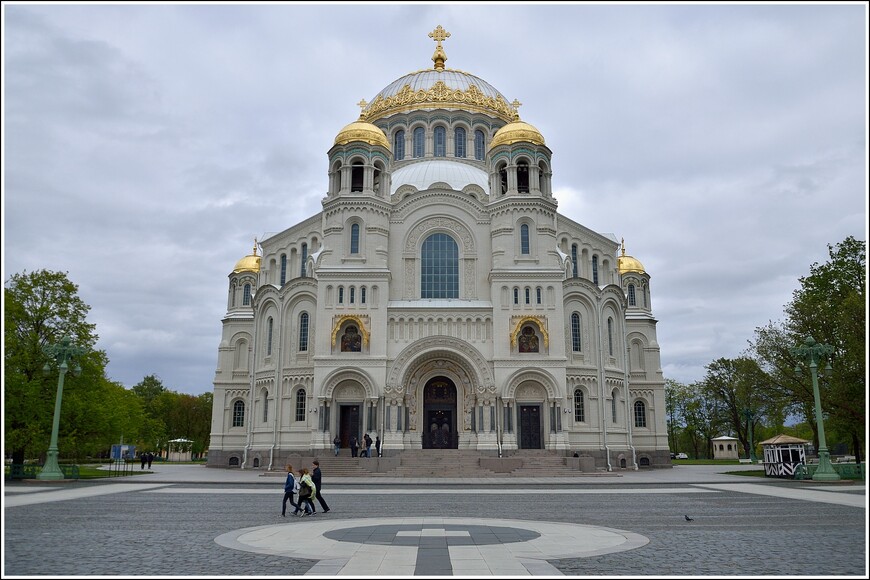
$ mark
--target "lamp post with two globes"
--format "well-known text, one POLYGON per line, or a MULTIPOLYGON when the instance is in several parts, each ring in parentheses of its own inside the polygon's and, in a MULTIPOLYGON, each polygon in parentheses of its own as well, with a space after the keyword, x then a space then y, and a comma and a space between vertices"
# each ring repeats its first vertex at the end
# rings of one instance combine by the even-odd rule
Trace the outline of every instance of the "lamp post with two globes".
MULTIPOLYGON (((830 360, 834 350, 832 346, 816 342, 812 336, 808 336, 805 340, 803 345, 789 349, 790 353, 795 357, 808 364, 811 372, 815 406, 815 412, 819 441, 818 455, 820 464, 811 478, 816 481, 836 481, 841 478, 831 465, 830 456, 826 443, 818 383, 818 364, 823 360, 828 360, 824 371, 827 377, 833 372, 830 360)), ((799 364, 795 368, 795 373, 800 376, 803 372, 799 364)))
MULTIPOLYGON (((46 354, 58 362, 59 374, 55 406, 51 438, 45 465, 38 476, 38 480, 61 480, 65 477, 58 463, 58 448, 57 444, 64 379, 65 374, 69 368, 68 361, 85 353, 86 349, 73 345, 71 337, 65 336, 56 344, 50 346, 45 349, 46 354)), ((82 370, 77 363, 72 371, 74 375, 78 376, 82 370)), ((46 375, 51 372, 51 365, 47 362, 43 369, 46 375)))

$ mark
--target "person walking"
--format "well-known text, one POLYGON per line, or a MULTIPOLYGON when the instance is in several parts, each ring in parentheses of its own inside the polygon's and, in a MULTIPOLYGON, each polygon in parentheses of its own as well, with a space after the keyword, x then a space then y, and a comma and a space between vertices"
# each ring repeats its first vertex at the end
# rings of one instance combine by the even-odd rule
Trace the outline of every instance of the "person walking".
POLYGON ((341 439, 337 434, 333 441, 334 447, 334 456, 338 456, 340 452, 341 443, 341 439))
POLYGON ((380 435, 376 435, 375 445, 376 451, 376 457, 381 457, 381 440, 379 436, 380 435))
POLYGON ((152 463, 152 462, 154 458, 154 454, 153 453, 149 451, 147 454, 147 466, 150 471, 152 463))
POLYGON ((316 515, 316 510, 312 499, 316 492, 316 488, 310 476, 307 468, 303 468, 298 471, 299 477, 299 484, 298 507, 297 511, 301 511, 301 513, 294 512, 294 515, 306 516, 309 515, 316 515))
POLYGON ((286 518, 286 507, 288 500, 294 508, 294 515, 299 509, 299 505, 294 500, 294 495, 296 491, 296 480, 293 473, 293 468, 291 464, 287 464, 286 467, 287 475, 284 486, 284 495, 282 505, 282 511, 281 516, 286 518))
POLYGON ((357 457, 358 449, 358 442, 356 436, 351 436, 350 443, 351 453, 351 457, 357 457))
POLYGON ((141 454, 140 452, 141 465, 140 469, 143 470, 145 469, 147 461, 147 453, 143 452, 141 454))
POLYGON ((367 458, 371 458, 371 449, 373 442, 373 441, 367 432, 364 436, 365 448, 366 456, 367 458))
POLYGON ((322 475, 318 460, 314 460, 313 463, 312 480, 316 489, 315 496, 321 507, 323 513, 327 513, 331 510, 321 495, 322 487, 322 475))

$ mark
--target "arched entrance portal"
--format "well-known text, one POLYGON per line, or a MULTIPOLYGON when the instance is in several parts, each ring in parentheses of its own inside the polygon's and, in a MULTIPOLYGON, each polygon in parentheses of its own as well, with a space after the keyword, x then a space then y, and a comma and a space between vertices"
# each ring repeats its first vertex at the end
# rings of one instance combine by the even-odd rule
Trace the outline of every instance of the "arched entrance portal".
POLYGON ((426 384, 424 392, 422 445, 423 449, 458 449, 457 406, 457 392, 454 383, 448 378, 441 376, 430 379, 426 384))

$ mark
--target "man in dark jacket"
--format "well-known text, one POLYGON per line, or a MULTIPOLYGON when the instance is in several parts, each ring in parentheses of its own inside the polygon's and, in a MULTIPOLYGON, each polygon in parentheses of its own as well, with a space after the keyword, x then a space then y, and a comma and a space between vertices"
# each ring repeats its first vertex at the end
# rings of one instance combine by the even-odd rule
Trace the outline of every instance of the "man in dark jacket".
POLYGON ((358 449, 358 442, 356 436, 351 436, 350 443, 351 453, 351 457, 357 457, 358 449))
POLYGON ((318 460, 313 460, 312 482, 315 484, 316 492, 315 496, 321 506, 323 513, 328 513, 330 509, 321 494, 321 471, 318 460))

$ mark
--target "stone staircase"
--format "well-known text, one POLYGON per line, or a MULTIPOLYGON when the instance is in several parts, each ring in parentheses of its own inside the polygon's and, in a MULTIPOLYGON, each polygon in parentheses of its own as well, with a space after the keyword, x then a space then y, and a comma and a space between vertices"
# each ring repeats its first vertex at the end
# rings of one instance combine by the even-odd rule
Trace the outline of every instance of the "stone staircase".
POLYGON ((401 465, 385 473, 389 478, 427 478, 431 477, 444 478, 459 477, 463 478, 506 476, 480 467, 480 452, 464 450, 408 450, 402 451, 400 455, 401 465))

